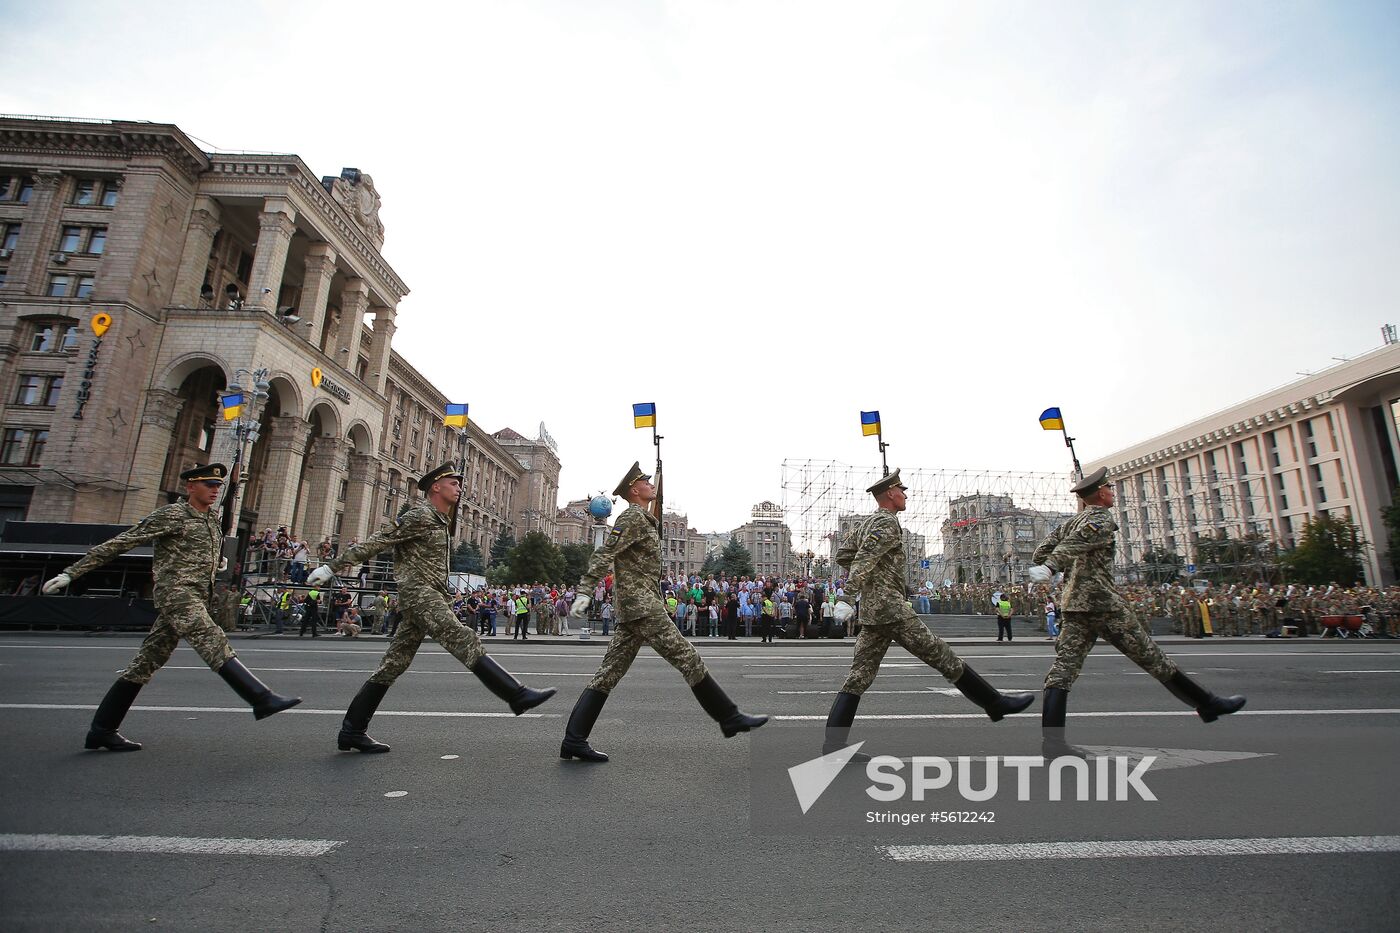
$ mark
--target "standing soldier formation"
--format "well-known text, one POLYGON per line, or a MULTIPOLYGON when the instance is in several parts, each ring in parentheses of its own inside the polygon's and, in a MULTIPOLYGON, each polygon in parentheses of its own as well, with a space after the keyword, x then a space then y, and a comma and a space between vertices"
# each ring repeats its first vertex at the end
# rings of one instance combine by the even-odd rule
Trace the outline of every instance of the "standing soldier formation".
POLYGON ((367 725, 392 684, 408 669, 425 635, 431 634, 444 648, 471 670, 494 695, 507 702, 516 716, 544 702, 555 693, 555 689, 535 690, 524 686, 487 655, 476 631, 459 623, 451 607, 452 593, 447 583, 451 548, 448 515, 454 511, 461 494, 461 474, 450 461, 425 474, 416 484, 428 501, 401 514, 394 525, 384 528, 364 542, 349 548, 330 564, 318 568, 307 577, 311 586, 326 586, 337 571, 362 563, 384 550, 393 550, 393 569, 398 588, 399 625, 377 671, 366 681, 350 704, 337 737, 338 749, 373 753, 389 752, 390 746, 368 736, 367 725))
POLYGON ((560 758, 605 763, 609 756, 592 748, 587 740, 605 702, 630 667, 642 645, 648 645, 680 671, 705 711, 719 723, 725 738, 763 726, 769 717, 748 715, 740 711, 711 676, 694 646, 677 629, 660 597, 661 559, 660 520, 645 509, 656 499, 656 486, 635 462, 613 492, 629 503, 580 581, 570 615, 582 620, 592 599, 589 595, 611 569, 614 574, 616 627, 599 669, 579 698, 569 718, 560 750, 560 758))
MULTIPOLYGON (((906 509, 907 493, 896 469, 868 488, 879 509, 862 521, 837 551, 836 563, 849 569, 845 593, 860 596, 860 633, 857 638, 851 669, 830 710, 824 747, 828 753, 844 744, 864 691, 872 684, 890 644, 896 643, 938 671, 994 721, 1026 709, 1035 698, 1029 693, 1003 695, 963 662, 946 642, 932 633, 914 613, 906 594, 906 550, 898 513, 906 509)), ((850 604, 839 602, 835 611, 835 621, 844 624, 853 613, 850 604)))
MULTIPOLYGON (((1072 752, 1065 743, 1065 721, 1068 692, 1080 673, 1084 660, 1100 635, 1163 684, 1173 695, 1195 709, 1205 723, 1239 710, 1246 702, 1243 696, 1218 697, 1188 678, 1162 651, 1138 623, 1112 580, 1116 526, 1110 507, 1114 502, 1114 489, 1107 479, 1107 469, 1102 467, 1072 487, 1082 502, 1082 510, 1047 536, 1034 553, 1029 575, 1033 582, 1048 583, 1056 572, 1065 572, 1066 580, 1061 603, 1063 618, 1056 646, 1056 659, 1044 682, 1042 727, 1047 756, 1072 752)), ((1198 606, 1188 604, 1187 612, 1200 610, 1198 606)))
POLYGON ((139 691, 169 659, 181 638, 185 639, 211 669, 217 672, 252 709, 259 720, 297 705, 302 699, 278 696, 249 671, 235 655, 223 630, 213 622, 208 611, 215 574, 224 569, 221 526, 213 509, 228 473, 226 465, 215 463, 189 469, 179 475, 185 483, 187 499, 157 509, 128 530, 95 547, 80 560, 43 585, 44 594, 55 594, 89 571, 136 547, 154 543, 154 601, 159 615, 134 658, 102 699, 85 740, 86 750, 136 751, 143 745, 125 738, 118 730, 139 691))

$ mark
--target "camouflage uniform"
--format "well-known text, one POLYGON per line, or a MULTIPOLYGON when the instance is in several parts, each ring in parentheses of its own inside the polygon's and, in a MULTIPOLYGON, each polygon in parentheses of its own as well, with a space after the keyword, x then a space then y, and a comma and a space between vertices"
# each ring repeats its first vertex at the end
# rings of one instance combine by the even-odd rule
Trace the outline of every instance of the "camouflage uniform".
POLYGON ((216 511, 199 512, 183 500, 157 509, 131 528, 90 550, 84 557, 63 571, 76 581, 83 574, 136 547, 154 543, 154 599, 159 615, 135 656, 119 678, 140 685, 148 684, 156 671, 168 661, 181 637, 185 639, 211 669, 217 671, 235 655, 223 630, 211 619, 208 609, 215 574, 221 558, 222 534, 216 511))
POLYGON ((952 681, 962 678, 965 666, 949 645, 931 632, 913 611, 905 594, 906 552, 901 528, 896 512, 881 509, 865 519, 843 543, 836 556, 837 564, 851 568, 845 589, 846 594, 859 594, 861 628, 854 651, 852 666, 841 692, 860 696, 870 686, 891 643, 896 643, 952 681))
POLYGON ((599 669, 588 687, 608 695, 629 669, 642 644, 648 645, 681 672, 687 684, 693 687, 705 679, 708 670, 698 652, 679 632, 667 613, 660 592, 661 566, 660 536, 656 519, 634 502, 619 516, 604 545, 594 556, 577 589, 582 594, 592 593, 611 569, 614 575, 615 630, 599 669))
POLYGON ((1085 509, 1054 530, 1034 552, 1033 562, 1067 574, 1062 604, 1064 622, 1056 647, 1056 659, 1045 680, 1045 686, 1069 690, 1079 675, 1082 664, 1100 635, 1158 680, 1166 683, 1178 669, 1147 634, 1116 588, 1112 578, 1116 526, 1110 510, 1099 505, 1085 509))
POLYGON ((393 569, 398 588, 399 625, 379 667, 369 680, 373 683, 388 686, 407 670, 425 636, 430 635, 451 654, 471 669, 486 653, 476 632, 460 624, 451 608, 452 595, 446 584, 450 553, 447 517, 427 504, 410 509, 399 517, 396 524, 386 527, 365 541, 348 549, 329 565, 333 571, 345 570, 391 548, 393 552, 393 569))

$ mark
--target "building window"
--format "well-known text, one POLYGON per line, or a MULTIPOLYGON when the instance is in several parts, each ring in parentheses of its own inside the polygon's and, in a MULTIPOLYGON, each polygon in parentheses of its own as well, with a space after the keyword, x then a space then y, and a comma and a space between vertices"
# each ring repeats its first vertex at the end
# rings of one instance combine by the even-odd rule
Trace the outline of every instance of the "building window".
POLYGON ((348 479, 342 479, 339 484, 337 499, 337 501, 342 502, 346 500, 348 493, 348 487, 349 483, 348 479))
POLYGON ((100 255, 104 253, 107 231, 107 227, 92 227, 89 233, 85 253, 89 255, 100 255))
POLYGON ((65 253, 73 253, 77 252, 82 238, 83 228, 78 226, 65 226, 62 229, 58 250, 65 253))
POLYGON ((397 417, 393 419, 392 433, 394 437, 401 437, 403 424, 402 419, 397 417))
POLYGON ((396 444, 391 446, 390 450, 391 454, 391 459, 397 461, 399 458, 399 452, 400 450, 399 445, 396 444))
POLYGON ((11 465, 39 465, 47 440, 48 431, 37 429, 5 429, 0 446, 0 463, 11 465))
POLYGON ((410 453, 408 456, 408 466, 412 469, 416 470, 417 466, 417 457, 416 453, 410 453))
POLYGON ((35 329, 29 348, 31 352, 57 352, 75 348, 77 343, 77 330, 75 326, 57 323, 41 323, 36 325, 35 329))
POLYGON ((54 407, 56 403, 63 384, 63 377, 43 374, 20 374, 14 405, 54 407))
POLYGON ((82 274, 76 275, 64 273, 50 276, 47 293, 48 297, 68 297, 81 299, 89 297, 94 286, 94 276, 89 274, 82 274))
POLYGON ((18 241, 22 228, 22 223, 0 224, 0 258, 8 258, 17 247, 18 241))
POLYGON ((29 176, 20 176, 0 175, 0 201, 16 201, 20 203, 28 203, 32 195, 33 187, 33 179, 29 176))
POLYGON ((116 204, 120 182, 112 180, 90 179, 78 179, 71 203, 78 206, 96 206, 111 207, 116 204))
POLYGON ((99 255, 104 252, 107 227, 88 227, 72 225, 63 227, 58 246, 58 251, 64 253, 81 253, 89 255, 99 255))

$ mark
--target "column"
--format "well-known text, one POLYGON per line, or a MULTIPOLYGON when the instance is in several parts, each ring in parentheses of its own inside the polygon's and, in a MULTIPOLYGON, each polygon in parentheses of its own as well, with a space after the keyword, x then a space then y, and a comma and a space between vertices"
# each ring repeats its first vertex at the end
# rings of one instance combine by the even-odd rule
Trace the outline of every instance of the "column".
POLYGON ((138 441, 133 459, 129 482, 135 489, 125 494, 119 520, 123 523, 134 523, 159 505, 161 482, 175 427, 184 402, 177 392, 156 388, 147 391, 141 416, 138 441))
POLYGON ((352 373, 356 371, 364 315, 368 307, 369 284, 358 278, 350 278, 345 284, 341 293, 341 311, 340 322, 336 335, 336 362, 343 368, 352 373))
POLYGON ((304 263, 304 273, 301 303, 298 312, 303 321, 309 323, 308 340, 313 346, 320 347, 327 322, 327 310, 332 280, 336 271, 337 254, 328 243, 314 243, 309 248, 304 263))
POLYGON ((270 434, 266 441, 269 446, 263 475, 260 479, 261 493, 257 507, 260 525, 274 527, 292 524, 303 460, 310 429, 309 423, 297 416, 274 416, 270 421, 270 434))
POLYGON ((378 395, 383 395, 389 367, 391 342, 396 328, 396 308, 380 306, 374 308, 373 336, 367 380, 378 395))
POLYGON ((5 288, 8 292, 42 296, 45 292, 49 257, 57 238, 57 225, 62 206, 59 196, 62 179, 61 173, 40 171, 34 174, 34 188, 23 216, 21 232, 13 255, 10 260, 5 288))
POLYGON ((296 214, 289 202, 278 198, 267 198, 259 218, 260 229, 249 286, 249 294, 245 296, 245 306, 259 308, 275 314, 284 274, 287 254, 291 238, 296 228, 295 221, 296 214))
POLYGON ((364 540, 376 524, 372 519, 371 510, 374 487, 379 478, 380 468, 378 461, 372 456, 351 452, 347 458, 347 476, 349 483, 344 508, 341 539, 347 541, 353 538, 358 541, 364 540))
MULTIPOLYGON (((200 291, 207 272, 210 253, 214 239, 220 229, 221 207, 217 201, 207 196, 199 196, 195 200, 177 273, 171 303, 186 307, 201 307, 200 291)), ((217 304, 220 296, 216 295, 214 300, 217 304)))
POLYGON ((306 466, 307 500, 300 512, 301 533, 312 549, 333 530, 333 516, 337 502, 340 481, 345 475, 345 457, 346 445, 344 441, 333 437, 318 437, 306 466))

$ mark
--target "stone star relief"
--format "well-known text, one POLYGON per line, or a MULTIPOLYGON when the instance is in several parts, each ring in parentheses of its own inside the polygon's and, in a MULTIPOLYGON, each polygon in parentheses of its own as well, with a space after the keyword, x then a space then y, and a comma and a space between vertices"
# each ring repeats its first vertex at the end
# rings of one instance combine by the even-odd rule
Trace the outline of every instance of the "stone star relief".
POLYGON ((111 431, 114 436, 119 433, 120 429, 128 423, 122 414, 122 410, 119 408, 113 410, 106 419, 111 427, 111 431))

